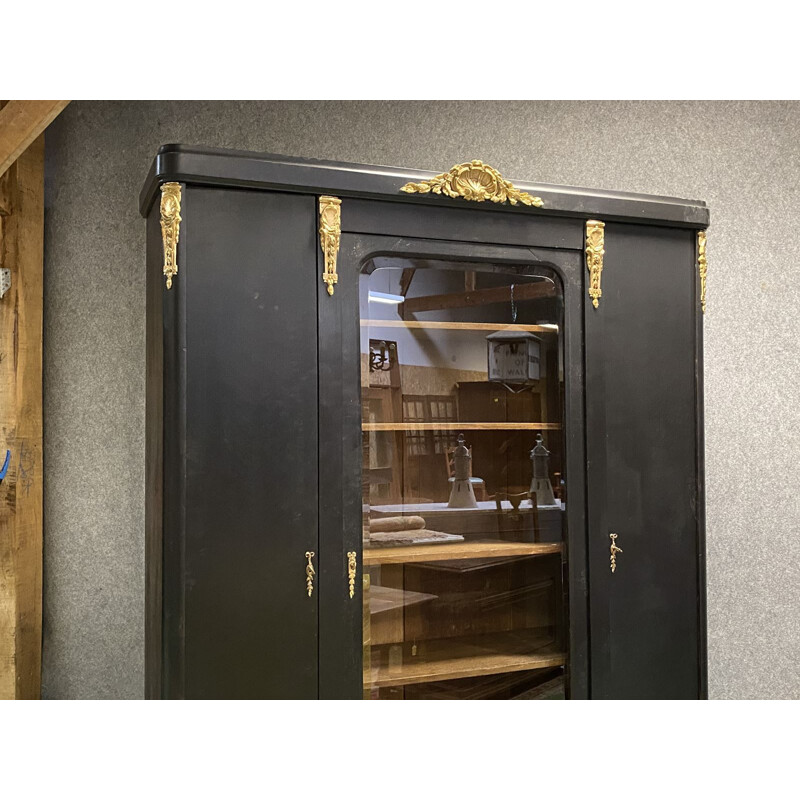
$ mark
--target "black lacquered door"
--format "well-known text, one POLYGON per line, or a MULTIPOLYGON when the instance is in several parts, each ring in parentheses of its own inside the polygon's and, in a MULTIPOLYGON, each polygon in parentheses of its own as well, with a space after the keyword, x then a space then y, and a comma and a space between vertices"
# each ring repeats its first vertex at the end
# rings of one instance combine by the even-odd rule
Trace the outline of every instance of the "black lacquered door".
POLYGON ((702 659, 704 631, 700 483, 698 472, 698 336, 694 231, 608 224, 605 228, 605 263, 598 309, 585 300, 588 523, 590 562, 591 696, 600 699, 689 699, 701 697, 706 689, 702 659))

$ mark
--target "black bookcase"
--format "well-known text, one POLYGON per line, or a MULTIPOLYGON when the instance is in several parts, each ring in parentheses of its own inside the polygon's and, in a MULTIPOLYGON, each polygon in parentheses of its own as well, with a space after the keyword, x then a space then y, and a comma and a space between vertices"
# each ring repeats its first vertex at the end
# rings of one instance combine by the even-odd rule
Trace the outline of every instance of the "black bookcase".
MULTIPOLYGON (((139 197, 147 223, 147 696, 151 698, 304 698, 532 696, 558 678, 566 698, 705 698, 706 682, 702 385, 702 313, 708 209, 702 202, 511 181, 480 162, 467 162, 443 174, 174 145, 161 147, 139 197), (461 377, 461 418, 451 422, 403 423, 402 397, 458 415, 458 386, 443 406, 434 390, 411 387, 424 368, 402 365, 409 393, 399 387, 399 365, 384 388, 371 388, 369 330, 397 330, 405 353, 418 344, 478 355, 496 308, 514 311, 505 330, 527 330, 547 366, 532 399, 516 397, 518 387, 461 377), (461 430, 476 443, 469 457, 490 476, 470 514, 446 513, 449 442, 461 430), (393 519, 423 514, 426 526, 450 533, 445 543, 377 550, 367 545, 373 518, 393 519), (537 430, 549 437, 557 504, 543 509, 526 487, 501 486, 504 474, 522 475, 537 430), (497 573, 510 603, 506 614, 481 595, 458 625, 442 611, 455 591, 459 602, 497 573), (376 322, 364 312, 371 274, 397 275, 397 303, 376 322), (369 493, 413 492, 395 473, 402 462, 406 483, 442 469, 441 485, 399 509, 369 493), (418 650, 417 639, 376 646, 379 620, 382 642, 390 629, 456 631, 418 650), (515 619, 550 632, 547 646, 520 645, 515 619), (424 464, 413 471, 416 446, 430 448, 424 464), (379 435, 392 457, 368 454, 379 435), (504 529, 494 540, 480 533, 499 519, 504 529), (485 636, 493 613, 499 621, 488 651, 485 636), (517 489, 528 523, 519 508, 505 509, 517 489), (545 406, 553 422, 529 422, 545 406), (367 422, 384 411, 399 423, 367 422), (517 461, 487 464, 488 452, 517 461), (474 577, 486 560, 486 580, 474 577)), ((373 359, 393 370, 389 345, 373 359)))

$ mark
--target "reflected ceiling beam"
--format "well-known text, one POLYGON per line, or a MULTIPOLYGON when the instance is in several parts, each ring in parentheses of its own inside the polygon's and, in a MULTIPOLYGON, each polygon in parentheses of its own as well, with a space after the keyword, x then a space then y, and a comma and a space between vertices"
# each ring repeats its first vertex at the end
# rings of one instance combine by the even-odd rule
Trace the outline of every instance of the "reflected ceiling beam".
POLYGON ((403 297, 405 297, 413 279, 416 269, 414 268, 404 268, 400 280, 400 292, 403 297))
MULTIPOLYGON (((410 298, 402 304, 402 310, 403 318, 407 319, 408 315, 421 312, 454 308, 474 307, 497 303, 511 302, 511 286, 506 286, 452 294, 443 294, 410 298)), ((531 300, 555 296, 555 286, 550 280, 518 284, 514 284, 513 295, 514 301, 531 300)))
POLYGON ((38 137, 63 109, 70 102, 61 100, 10 100, 0 110, 0 177, 4 174, 17 159, 38 137))

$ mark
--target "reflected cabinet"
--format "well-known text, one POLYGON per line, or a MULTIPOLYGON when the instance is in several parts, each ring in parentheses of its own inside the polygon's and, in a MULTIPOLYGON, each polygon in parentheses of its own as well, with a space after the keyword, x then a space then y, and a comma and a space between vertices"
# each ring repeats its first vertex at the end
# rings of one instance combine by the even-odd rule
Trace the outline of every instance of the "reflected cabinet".
POLYGON ((702 319, 705 297, 707 207, 703 202, 510 181, 482 161, 464 162, 441 174, 168 144, 159 150, 139 199, 147 224, 147 696, 153 698, 490 699, 698 699, 706 696, 702 377, 702 319))

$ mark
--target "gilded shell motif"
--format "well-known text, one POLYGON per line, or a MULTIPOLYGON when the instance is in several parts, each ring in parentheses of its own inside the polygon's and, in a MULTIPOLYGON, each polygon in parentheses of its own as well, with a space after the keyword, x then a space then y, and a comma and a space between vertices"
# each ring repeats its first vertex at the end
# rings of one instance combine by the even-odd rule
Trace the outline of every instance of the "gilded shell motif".
POLYGON ((408 183, 401 188, 408 193, 429 193, 442 194, 455 198, 462 198, 470 201, 481 202, 488 200, 495 203, 503 203, 508 202, 512 205, 521 204, 538 207, 544 206, 542 200, 518 189, 510 182, 504 179, 497 170, 479 160, 472 160, 452 167, 448 172, 440 174, 429 180, 416 183, 408 183))

